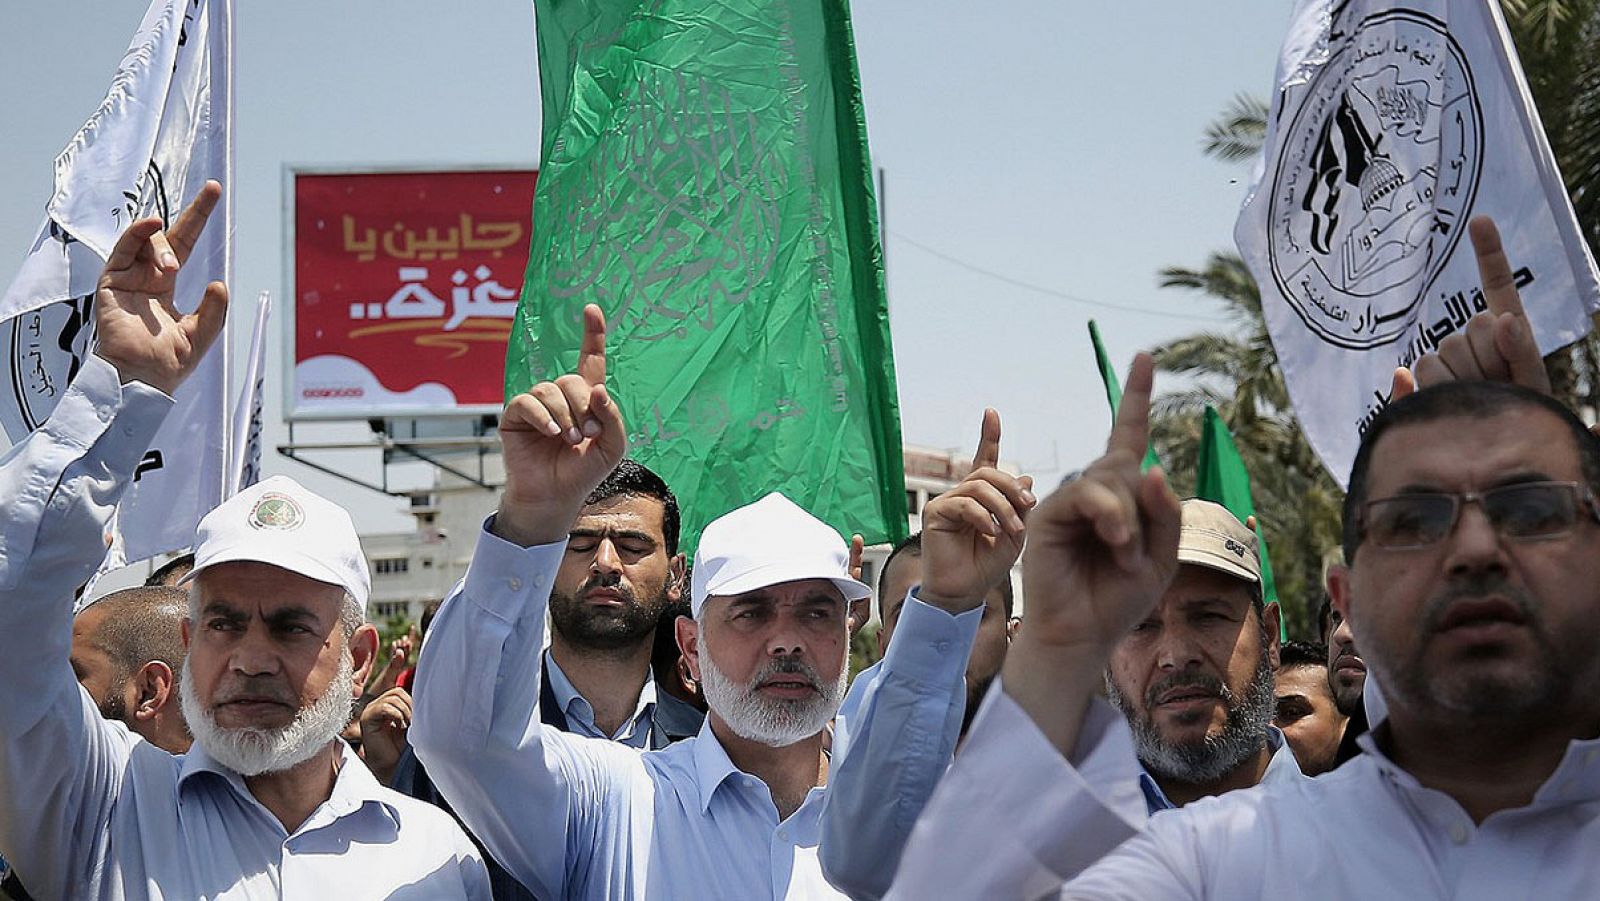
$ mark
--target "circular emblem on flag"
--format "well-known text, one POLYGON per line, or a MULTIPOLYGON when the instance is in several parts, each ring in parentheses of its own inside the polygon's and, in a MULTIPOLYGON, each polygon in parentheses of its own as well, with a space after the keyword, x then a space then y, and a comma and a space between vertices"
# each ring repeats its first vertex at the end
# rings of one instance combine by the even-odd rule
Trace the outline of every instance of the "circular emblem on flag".
POLYGON ((263 495, 252 509, 248 521, 253 528, 260 529, 292 530, 299 527, 304 521, 304 513, 299 504, 289 496, 280 493, 270 492, 263 495))
POLYGON ((1350 349, 1367 349, 1394 341, 1412 325, 1419 306, 1465 230, 1482 171, 1483 117, 1464 52, 1438 20, 1412 10, 1392 10, 1370 15, 1348 30, 1335 23, 1327 60, 1302 90, 1300 105, 1286 131, 1272 182, 1268 226, 1269 256, 1276 285, 1310 330, 1327 343, 1350 349))

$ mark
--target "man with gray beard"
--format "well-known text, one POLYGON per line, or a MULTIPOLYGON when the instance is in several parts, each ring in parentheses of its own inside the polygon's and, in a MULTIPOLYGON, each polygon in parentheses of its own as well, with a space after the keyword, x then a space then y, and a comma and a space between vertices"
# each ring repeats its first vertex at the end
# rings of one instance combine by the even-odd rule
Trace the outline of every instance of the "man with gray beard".
MULTIPOLYGON (((817 854, 832 766, 865 768, 877 777, 857 780, 878 793, 866 803, 892 809, 901 797, 900 767, 941 772, 954 748, 964 700, 963 675, 987 586, 1016 559, 1031 498, 1026 483, 987 464, 924 509, 926 547, 922 583, 907 604, 880 678, 880 696, 907 699, 871 710, 845 761, 832 761, 824 750, 824 731, 843 695, 848 649, 848 605, 870 591, 849 574, 849 552, 840 534, 779 493, 770 494, 711 522, 700 537, 691 580, 691 616, 676 620, 677 641, 694 678, 703 685, 709 712, 698 736, 647 753, 539 723, 542 657, 523 650, 541 643, 547 601, 584 500, 627 451, 627 430, 606 386, 605 318, 593 305, 586 308, 577 371, 514 397, 500 419, 507 483, 496 514, 484 526, 468 576, 439 610, 419 662, 412 744, 452 806, 498 861, 538 897, 555 899, 806 899, 843 897, 824 880, 817 854)), ((983 461, 998 459, 998 420, 986 421, 983 461)))
POLYGON ((194 745, 178 757, 105 719, 70 667, 73 593, 105 556, 105 526, 182 384, 222 329, 228 291, 220 282, 209 285, 196 313, 182 315, 172 299, 178 272, 222 192, 212 181, 168 231, 153 217, 129 225, 108 259, 94 299, 97 341, 46 423, 0 459, 0 657, 7 667, 0 704, 0 850, 32 893, 47 899, 266 899, 332 897, 352 899, 488 898, 487 874, 471 842, 443 812, 382 788, 337 736, 377 648, 376 633, 362 616, 368 589, 365 561, 348 514, 286 479, 268 479, 222 504, 201 522, 182 638, 186 647, 179 693, 194 745))
POLYGON ((1278 605, 1263 605, 1256 536, 1222 506, 1199 498, 1183 501, 1177 574, 1155 608, 1115 646, 1105 678, 1108 699, 1127 717, 1141 766, 1140 785, 1151 813, 1264 781, 1301 776, 1282 733, 1270 724, 1275 707, 1274 680, 1278 650, 1278 605))

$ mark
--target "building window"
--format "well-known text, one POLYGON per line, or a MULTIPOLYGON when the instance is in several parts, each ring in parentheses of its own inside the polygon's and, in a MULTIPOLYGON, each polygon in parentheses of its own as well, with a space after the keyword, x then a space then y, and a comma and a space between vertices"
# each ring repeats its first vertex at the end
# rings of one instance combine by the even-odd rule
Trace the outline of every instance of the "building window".
POLYGON ((875 585, 874 572, 875 568, 873 562, 869 560, 862 560, 862 570, 861 581, 869 586, 875 585))
POLYGON ((906 490, 906 503, 908 515, 916 515, 921 512, 919 502, 919 493, 915 490, 906 490))
POLYGON ((409 559, 402 557, 395 558, 379 558, 372 560, 375 573, 381 575, 406 573, 409 569, 409 559))
POLYGON ((404 618, 408 615, 409 606, 407 601, 385 601, 372 604, 376 620, 384 621, 396 618, 404 618))

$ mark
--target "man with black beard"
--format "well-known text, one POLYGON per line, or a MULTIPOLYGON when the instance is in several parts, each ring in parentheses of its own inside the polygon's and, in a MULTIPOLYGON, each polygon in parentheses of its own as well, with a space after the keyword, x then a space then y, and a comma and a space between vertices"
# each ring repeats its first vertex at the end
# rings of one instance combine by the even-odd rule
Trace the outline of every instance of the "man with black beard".
POLYGON ((1278 661, 1278 606, 1262 604, 1256 536, 1222 506, 1197 498, 1183 502, 1177 574, 1157 605, 1113 650, 1106 674, 1107 697, 1127 717, 1141 765, 1140 785, 1151 813, 1264 781, 1301 776, 1291 750, 1271 721, 1275 704, 1273 675, 1278 661))
POLYGON ((684 583, 684 556, 678 552, 679 512, 676 500, 659 475, 626 458, 592 491, 572 527, 550 597, 551 643, 545 655, 545 679, 539 708, 544 722, 572 733, 617 741, 635 748, 658 748, 698 731, 698 721, 687 732, 675 730, 655 716, 658 700, 650 668, 656 632, 664 611, 682 599, 684 583))

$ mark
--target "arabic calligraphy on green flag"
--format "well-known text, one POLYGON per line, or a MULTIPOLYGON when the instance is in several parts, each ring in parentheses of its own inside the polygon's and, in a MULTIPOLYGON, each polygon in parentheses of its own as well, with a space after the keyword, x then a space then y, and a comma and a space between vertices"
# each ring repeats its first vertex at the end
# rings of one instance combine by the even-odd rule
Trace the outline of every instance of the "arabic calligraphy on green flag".
MULTIPOLYGON (((1255 514, 1248 470, 1227 426, 1214 408, 1207 404, 1204 416, 1197 464, 1196 496, 1221 504, 1241 522, 1246 522, 1255 514)), ((1266 541, 1259 522, 1255 523, 1261 569, 1263 601, 1274 604, 1278 599, 1266 541)), ((1280 621, 1281 640, 1287 640, 1286 626, 1280 621)))
POLYGON ((507 396, 571 369, 577 357, 583 304, 598 303, 608 319, 608 383, 629 425, 630 455, 662 474, 683 506, 684 546, 691 551, 708 520, 777 489, 844 533, 861 532, 870 543, 900 539, 907 528, 898 410, 873 183, 848 10, 844 0, 535 0, 544 122, 529 267, 506 361, 507 396))

